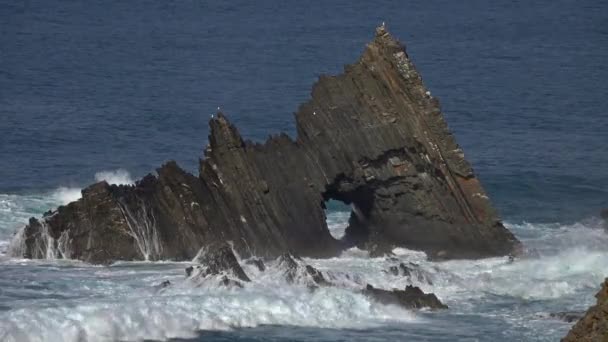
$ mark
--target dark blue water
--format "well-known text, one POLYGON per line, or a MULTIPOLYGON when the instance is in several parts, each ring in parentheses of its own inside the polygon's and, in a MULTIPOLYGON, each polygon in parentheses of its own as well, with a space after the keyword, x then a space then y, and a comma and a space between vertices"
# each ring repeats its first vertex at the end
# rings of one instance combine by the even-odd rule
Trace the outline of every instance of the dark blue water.
POLYGON ((18 1, 3 1, 0 10, 1 33, 0 38, 0 192, 29 192, 65 185, 83 185, 92 182, 92 175, 99 170, 123 168, 140 177, 171 158, 193 172, 207 138, 208 117, 220 105, 248 138, 259 139, 280 131, 294 132, 293 112, 308 96, 312 83, 321 73, 338 73, 345 63, 353 62, 373 35, 373 28, 385 20, 391 32, 405 42, 432 93, 440 98, 450 125, 505 219, 552 221, 573 220, 596 213, 601 206, 608 206, 608 152, 608 86, 608 2, 563 0, 555 1, 469 1, 465 3, 450 1, 401 2, 395 1, 335 1, 312 4, 306 1, 18 1))
MULTIPOLYGON (((308 1, 0 1, 0 219, 4 233, 52 202, 43 195, 59 187, 81 187, 93 182, 98 171, 124 169, 139 178, 171 158, 193 173, 207 139, 209 117, 220 106, 248 139, 260 140, 280 131, 295 132, 293 113, 308 97, 311 86, 320 74, 339 74, 344 64, 356 61, 377 25, 385 21, 390 32, 403 41, 432 94, 440 99, 449 124, 501 214, 509 222, 557 223, 557 227, 588 219, 608 204, 608 2, 587 0, 501 1, 308 1)), ((341 340, 396 339, 387 331, 320 330, 312 328, 285 329, 261 326, 252 330, 207 333, 202 337, 217 340, 327 340, 341 340)), ((560 303, 527 301, 538 293, 522 295, 504 290, 502 281, 490 290, 518 298, 504 307, 492 304, 498 312, 537 305, 565 311, 580 292, 590 296, 605 267, 595 259, 581 269, 601 270, 570 292, 559 283, 550 283, 564 293, 560 303)), ((476 317, 473 310, 450 320, 471 329, 453 333, 453 339, 483 339, 484 333, 472 334, 481 323, 495 339, 533 339, 536 327, 502 333, 503 326, 489 318, 476 317)), ((520 238, 552 237, 552 226, 517 227, 520 238)), ((446 331, 426 329, 408 335, 420 340, 445 338, 446 331)), ((580 254, 572 253, 545 262, 560 266, 580 254)), ((538 264, 518 266, 533 273, 538 264)), ((580 246, 594 243, 595 232, 580 246)), ((581 275, 567 265, 573 279, 581 275)), ((569 230, 562 241, 578 235, 569 230)), ((519 267, 504 279, 515 279, 519 267)), ((459 265, 476 274, 474 266, 459 265)), ((551 336, 561 336, 565 328, 561 328, 551 336)), ((508 280, 506 289, 518 288, 508 280)))

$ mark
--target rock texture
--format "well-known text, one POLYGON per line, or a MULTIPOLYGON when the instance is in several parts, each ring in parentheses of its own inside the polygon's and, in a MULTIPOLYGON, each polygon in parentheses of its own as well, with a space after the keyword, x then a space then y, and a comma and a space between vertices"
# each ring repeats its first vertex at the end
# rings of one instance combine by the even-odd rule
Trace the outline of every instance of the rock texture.
POLYGON ((58 257, 74 258, 94 263, 136 259, 162 259, 185 260, 193 258, 202 247, 228 242, 243 257, 254 255, 271 258, 290 252, 303 256, 326 257, 335 255, 346 246, 357 245, 379 255, 397 245, 422 250, 434 258, 475 258, 510 254, 518 248, 518 241, 501 223, 480 183, 449 130, 440 110, 439 103, 426 88, 401 44, 380 26, 358 61, 345 67, 344 73, 337 76, 322 76, 313 88, 310 100, 302 105, 296 113, 297 139, 293 140, 285 134, 271 137, 263 144, 244 141, 236 128, 221 113, 211 120, 209 141, 198 177, 184 171, 171 161, 132 186, 115 186, 102 182, 84 189, 80 200, 61 207, 40 220, 32 219, 21 235, 22 254, 29 258, 58 257), (353 209, 344 241, 337 241, 330 235, 325 221, 324 200, 335 199, 352 205, 353 209))
POLYGON ((321 272, 310 265, 304 263, 301 259, 290 254, 286 253, 277 259, 279 267, 283 270, 283 275, 286 281, 290 284, 298 283, 306 285, 310 287, 323 286, 333 286, 330 282, 326 280, 321 272))
POLYGON ((431 309, 447 309, 448 307, 444 304, 432 293, 426 294, 418 287, 416 287, 409 285, 403 290, 394 289, 391 291, 375 288, 368 284, 363 291, 363 294, 380 303, 385 304, 392 304, 401 306, 410 309, 430 308, 431 309))
POLYGON ((608 277, 602 285, 602 287, 596 295, 597 301, 596 305, 591 307, 577 323, 573 327, 568 334, 561 342, 608 342, 608 277))
POLYGON ((203 270, 200 274, 204 276, 213 275, 219 275, 227 273, 239 279, 239 280, 249 282, 250 280, 240 265, 236 257, 228 245, 221 245, 217 246, 213 246, 206 251, 194 261, 200 264, 203 266, 198 266, 203 270))
POLYGON ((228 287, 234 287, 243 288, 242 282, 249 282, 251 281, 240 265, 230 246, 225 244, 213 245, 201 251, 194 261, 201 265, 186 267, 186 274, 189 280, 202 285, 206 280, 219 278, 219 284, 228 287))

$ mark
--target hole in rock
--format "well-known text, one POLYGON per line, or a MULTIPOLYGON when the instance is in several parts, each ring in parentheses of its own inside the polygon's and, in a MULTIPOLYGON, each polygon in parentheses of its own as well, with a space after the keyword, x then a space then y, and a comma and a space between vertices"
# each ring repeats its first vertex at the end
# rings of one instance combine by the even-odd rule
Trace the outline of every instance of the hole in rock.
POLYGON ((369 219, 369 215, 373 206, 373 190, 363 187, 354 187, 352 182, 340 181, 329 187, 323 195, 325 201, 322 205, 325 210, 327 224, 331 234, 334 238, 342 240, 348 247, 356 245, 367 240, 369 234, 368 229, 369 219))
POLYGON ((346 228, 348 227, 348 223, 351 212, 351 206, 343 202, 336 200, 330 199, 324 203, 324 208, 326 216, 326 220, 328 228, 332 236, 337 239, 340 239, 344 236, 346 228))

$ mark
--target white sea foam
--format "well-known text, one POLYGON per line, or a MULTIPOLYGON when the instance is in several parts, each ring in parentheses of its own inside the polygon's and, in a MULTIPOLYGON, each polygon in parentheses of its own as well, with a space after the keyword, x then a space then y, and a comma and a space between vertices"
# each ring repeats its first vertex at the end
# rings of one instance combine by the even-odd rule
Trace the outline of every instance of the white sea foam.
POLYGON ((350 216, 349 212, 338 211, 334 211, 327 214, 327 219, 326 219, 330 233, 334 238, 339 239, 343 237, 345 233, 345 229, 347 228, 348 224, 348 220, 350 216))
MULTIPOLYGON (((60 205, 66 205, 81 198, 81 189, 77 187, 61 186, 52 191, 38 194, 0 194, 0 255, 5 254, 10 248, 8 244, 27 222, 30 217, 39 217, 48 210, 54 209, 60 205)), ((100 181, 104 180, 111 184, 133 184, 134 182, 128 171, 121 169, 110 171, 104 171, 96 173, 94 177, 96 181, 100 181)))
POLYGON ((105 181, 110 184, 123 185, 130 185, 135 183, 131 176, 129 172, 123 169, 118 169, 116 170, 106 171, 102 171, 95 174, 95 180, 98 182, 105 181))
MULTIPOLYGON (((367 252, 354 248, 344 252, 339 258, 303 260, 323 272, 325 278, 338 286, 311 291, 303 283, 288 284, 277 262, 267 262, 267 271, 261 272, 252 265, 242 265, 252 280, 242 289, 228 289, 217 286, 217 281, 194 284, 186 280, 183 270, 188 264, 156 263, 118 263, 111 267, 78 266, 57 261, 1 260, 0 272, 24 272, 15 274, 0 273, 0 289, 20 296, 34 299, 0 303, 9 308, 0 312, 0 341, 83 341, 165 339, 176 337, 193 337, 197 330, 218 330, 274 324, 324 328, 364 328, 396 321, 414 331, 425 325, 426 318, 395 307, 373 303, 358 291, 367 284, 386 289, 401 288, 408 284, 418 285, 426 292, 433 292, 451 308, 446 315, 474 314, 479 317, 502 321, 501 330, 536 329, 547 319, 539 319, 539 313, 582 309, 592 303, 597 286, 608 273, 608 236, 597 221, 592 220, 570 225, 525 223, 507 225, 525 243, 527 254, 511 262, 506 258, 436 262, 427 261, 424 253, 398 248, 394 250, 395 258, 369 258, 367 252), (388 269, 400 263, 415 263, 422 277, 394 275, 388 269), (11 279, 19 279, 26 284, 51 286, 37 291, 23 289, 21 283, 12 285, 11 279), (68 297, 45 302, 41 307, 35 297, 48 295, 68 297), (173 285, 161 290, 152 286, 169 279, 173 285)), ((57 204, 52 196, 32 196, 0 195, 0 224, 25 222, 28 217, 57 204)), ((328 216, 328 225, 334 236, 341 236, 349 214, 330 212, 328 216)), ((557 339, 565 328, 561 326, 549 339, 557 339)))
MULTIPOLYGON (((150 287, 140 283, 141 289, 136 289, 132 292, 121 292, 109 291, 110 296, 99 300, 69 301, 62 305, 44 308, 28 307, 0 313, 0 338, 5 341, 103 341, 155 339, 162 340, 179 337, 194 337, 198 330, 224 330, 265 325, 283 325, 309 327, 362 329, 393 322, 407 323, 420 321, 413 313, 394 306, 376 304, 358 292, 337 288, 323 288, 313 291, 304 286, 295 285, 287 286, 282 277, 275 277, 278 273, 270 270, 262 273, 249 272, 253 280, 242 289, 227 289, 209 284, 194 286, 179 276, 171 278, 173 285, 165 289, 153 292, 150 287)), ((111 268, 104 274, 105 279, 125 277, 124 264, 117 268, 111 268)), ((139 280, 148 281, 149 277, 143 276, 139 280)), ((134 282, 133 277, 129 275, 129 281, 134 282)), ((117 286, 113 282, 106 286, 117 286)))

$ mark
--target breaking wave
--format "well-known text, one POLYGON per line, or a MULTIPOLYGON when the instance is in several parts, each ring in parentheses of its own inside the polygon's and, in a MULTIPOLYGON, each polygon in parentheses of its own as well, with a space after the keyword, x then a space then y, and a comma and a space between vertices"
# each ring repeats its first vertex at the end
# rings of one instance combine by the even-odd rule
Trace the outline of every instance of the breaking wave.
MULTIPOLYGON (((10 242, 15 234, 19 233, 21 227, 25 225, 30 217, 40 217, 45 212, 55 208, 60 205, 66 205, 81 198, 81 188, 62 186, 50 191, 38 194, 0 194, 0 255, 6 254, 9 248, 10 242)), ((111 184, 133 184, 134 182, 129 172, 123 169, 119 169, 111 171, 104 171, 96 173, 94 176, 95 181, 99 182, 104 180, 111 184)))
MULTIPOLYGON (((470 314, 498 325, 501 331, 530 331, 529 335, 540 340, 556 340, 565 334, 570 324, 548 320, 547 312, 585 310, 593 301, 597 286, 608 273, 608 236, 605 225, 598 219, 591 219, 572 224, 550 224, 524 223, 507 225, 523 242, 526 248, 524 255, 511 261, 506 258, 429 262, 423 253, 399 248, 392 257, 370 258, 366 252, 355 248, 346 251, 336 259, 304 259, 307 263, 321 271, 327 280, 338 286, 312 291, 302 284, 288 286, 274 262, 267 263, 268 269, 263 273, 250 265, 242 264, 252 281, 242 289, 220 288, 213 282, 195 285, 187 281, 184 270, 191 263, 153 262, 118 263, 109 267, 100 267, 69 260, 22 260, 4 256, 17 227, 24 225, 31 216, 40 216, 45 211, 74 198, 78 189, 63 188, 46 194, 34 195, 0 194, 0 341, 60 340, 65 341, 141 340, 146 339, 194 338, 200 330, 226 330, 271 325, 285 325, 316 328, 361 329, 396 323, 417 334, 433 327, 425 313, 416 313, 370 301, 358 291, 368 283, 379 288, 401 288, 408 284, 420 286, 425 292, 433 292, 451 308, 448 312, 438 314, 445 329, 461 329, 463 317, 470 314), (394 273, 391 269, 401 263, 410 268, 409 274, 394 273), (172 285, 161 289, 157 285, 168 279, 172 285), (544 331, 546 336, 537 338, 536 331, 544 331)), ((49 259, 61 259, 70 255, 68 236, 40 245, 39 251, 49 259)), ((328 211, 327 222, 333 236, 342 237, 349 215, 346 211, 328 211)), ((131 183, 129 174, 119 170, 94 177, 121 184, 131 183)), ((153 258, 156 246, 142 244, 142 252, 153 258)), ((153 234, 154 219, 150 216, 149 227, 141 232, 153 234)), ((469 337, 483 340, 485 336, 481 333, 469 337)), ((151 240, 148 235, 141 235, 143 241, 151 240)), ((513 340, 522 340, 521 335, 514 335, 513 340)))

